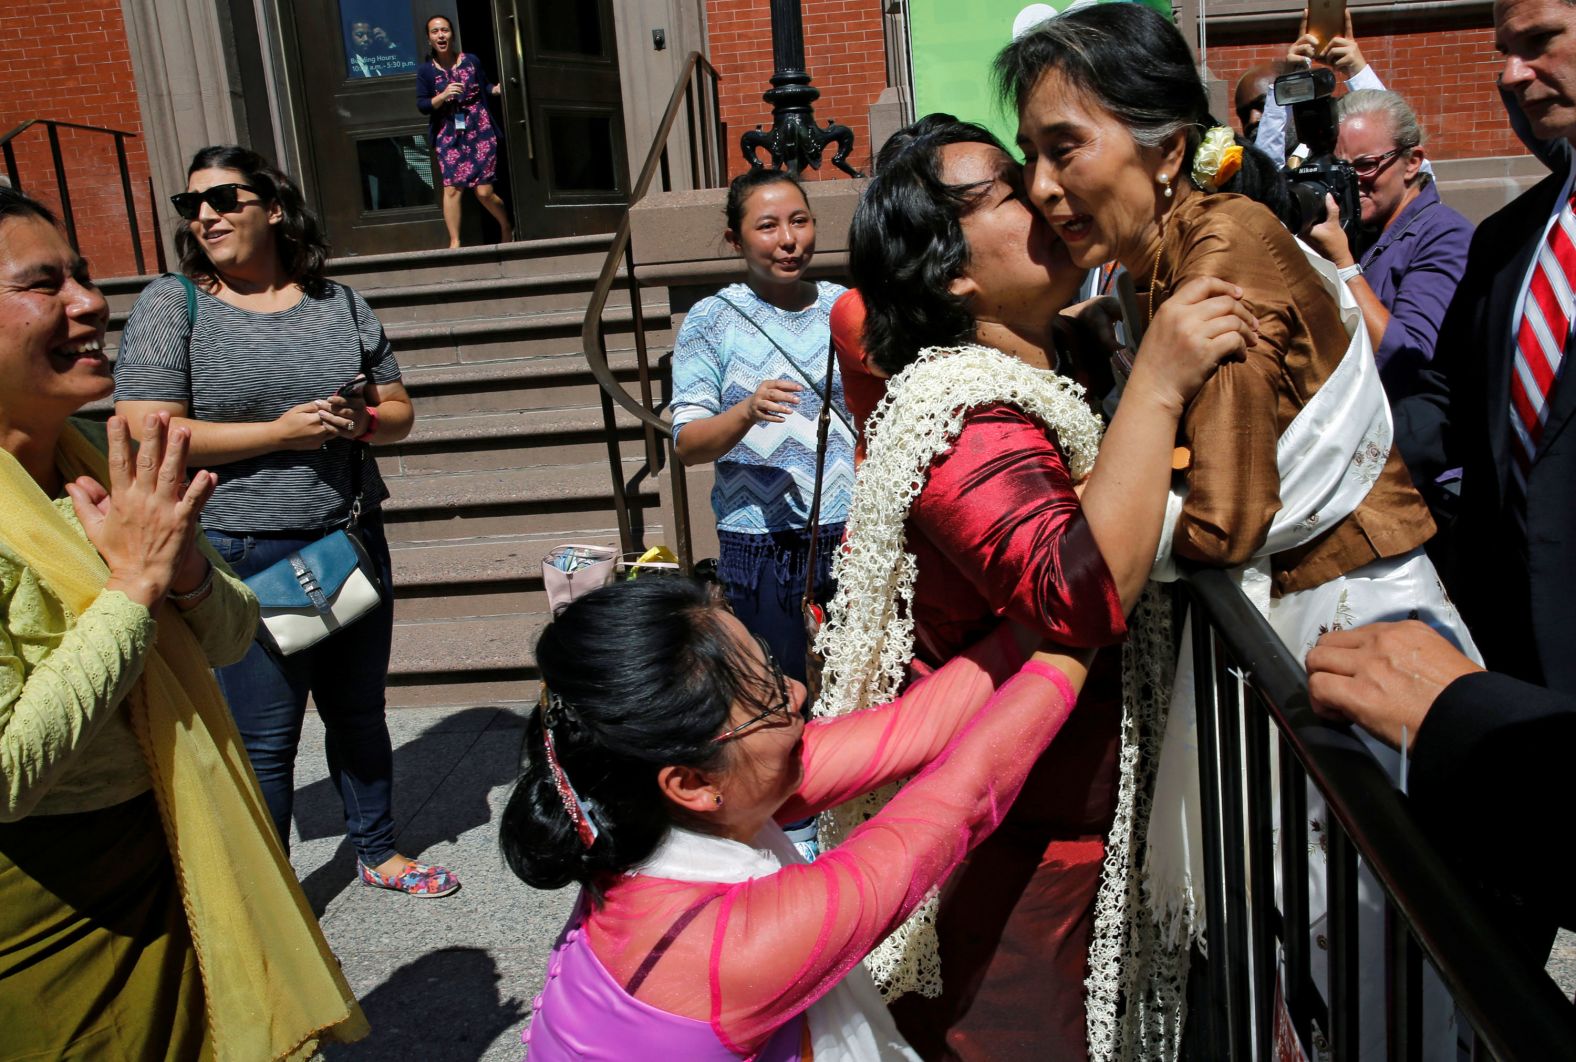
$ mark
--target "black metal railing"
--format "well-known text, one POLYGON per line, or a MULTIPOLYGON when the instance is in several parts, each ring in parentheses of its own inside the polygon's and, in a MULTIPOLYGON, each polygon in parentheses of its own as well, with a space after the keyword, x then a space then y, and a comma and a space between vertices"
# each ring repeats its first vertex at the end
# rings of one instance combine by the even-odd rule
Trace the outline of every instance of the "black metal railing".
POLYGON ((1198 570, 1185 578, 1195 616, 1193 640, 1206 863, 1210 1015, 1203 1015, 1208 1041, 1201 1058, 1271 1059, 1278 945, 1285 950, 1285 1004, 1307 1057, 1315 1058, 1314 1029, 1322 1030, 1335 1062, 1359 1059, 1358 858, 1384 891, 1388 1058, 1423 1059, 1421 1012, 1424 956, 1431 962, 1476 1034, 1474 1057, 1543 1061, 1576 1058, 1576 1011, 1547 976, 1520 960, 1416 824, 1407 802, 1353 730, 1318 720, 1310 708, 1306 671, 1224 571, 1198 570), (1326 802, 1329 984, 1321 991, 1310 974, 1309 863, 1307 796, 1309 781, 1326 802), (1279 823, 1272 822, 1271 740, 1279 744, 1279 823), (1277 899, 1274 877, 1278 858, 1282 888, 1277 899))
MULTIPOLYGON (((146 273, 146 265, 126 149, 126 140, 138 134, 122 130, 47 119, 28 119, 0 137, 0 147, 11 188, 24 192, 15 148, 17 139, 34 127, 43 127, 46 132, 60 205, 61 219, 72 247, 80 253, 75 213, 59 131, 63 128, 112 137, 114 145, 129 234, 136 270, 139 275, 146 273)), ((160 271, 164 268, 162 244, 155 239, 160 271)), ((149 230, 157 232, 156 216, 149 230)), ((150 211, 153 210, 150 183, 150 211)))
MULTIPOLYGON (((687 569, 693 562, 684 466, 676 459, 670 461, 671 425, 654 404, 653 375, 649 362, 640 285, 635 275, 628 209, 621 218, 590 299, 581 335, 587 361, 602 390, 603 417, 622 549, 630 552, 637 547, 630 511, 630 484, 625 473, 617 426, 615 404, 634 415, 642 424, 647 472, 654 477, 665 465, 671 470, 674 549, 687 569), (640 398, 633 397, 619 381, 608 363, 603 314, 621 268, 629 291, 640 398)), ((718 88, 721 76, 704 56, 694 51, 687 57, 630 198, 630 207, 644 198, 659 175, 663 192, 673 190, 669 144, 682 112, 685 122, 690 188, 716 188, 726 184, 725 131, 721 118, 718 88)))

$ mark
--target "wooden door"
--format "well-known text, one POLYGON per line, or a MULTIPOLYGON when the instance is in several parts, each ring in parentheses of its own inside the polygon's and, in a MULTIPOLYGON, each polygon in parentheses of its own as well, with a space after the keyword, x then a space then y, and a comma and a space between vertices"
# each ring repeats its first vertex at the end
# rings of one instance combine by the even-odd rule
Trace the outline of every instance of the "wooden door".
POLYGON ((629 180, 612 5, 610 0, 494 0, 493 10, 503 78, 505 139, 517 235, 527 239, 613 231, 628 199, 629 180))
POLYGON ((415 73, 427 50, 423 23, 427 8, 410 0, 292 0, 293 36, 300 62, 312 167, 310 190, 336 254, 367 254, 447 246, 441 217, 439 183, 427 136, 426 118, 416 108, 415 73))

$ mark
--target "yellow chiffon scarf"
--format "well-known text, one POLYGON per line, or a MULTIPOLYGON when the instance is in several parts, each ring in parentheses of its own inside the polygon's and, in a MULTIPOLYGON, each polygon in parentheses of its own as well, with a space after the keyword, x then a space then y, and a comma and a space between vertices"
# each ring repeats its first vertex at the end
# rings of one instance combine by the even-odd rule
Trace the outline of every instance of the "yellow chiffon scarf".
MULTIPOLYGON (((367 1023, 325 940, 285 856, 231 716, 197 640, 174 607, 163 608, 157 623, 156 643, 129 698, 130 719, 146 758, 201 972, 210 1040, 218 1060, 273 1060, 311 1057, 319 1039, 351 1041, 367 1034, 367 1023)), ((109 577, 107 565, 14 457, 0 449, 0 535, 78 617, 93 603, 109 577)), ((108 484, 107 457, 69 422, 57 447, 56 464, 69 481, 85 474, 108 484)))

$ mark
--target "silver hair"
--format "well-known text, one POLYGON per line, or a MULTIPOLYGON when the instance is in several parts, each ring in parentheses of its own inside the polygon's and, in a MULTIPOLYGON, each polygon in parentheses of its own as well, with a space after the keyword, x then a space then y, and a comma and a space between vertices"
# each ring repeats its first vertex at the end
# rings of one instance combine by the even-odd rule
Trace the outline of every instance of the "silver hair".
POLYGON ((1387 117, 1396 147, 1409 152, 1423 144, 1424 136, 1414 111, 1402 96, 1390 90, 1365 89, 1350 92, 1340 99, 1338 107, 1339 119, 1343 122, 1352 116, 1379 114, 1387 117))

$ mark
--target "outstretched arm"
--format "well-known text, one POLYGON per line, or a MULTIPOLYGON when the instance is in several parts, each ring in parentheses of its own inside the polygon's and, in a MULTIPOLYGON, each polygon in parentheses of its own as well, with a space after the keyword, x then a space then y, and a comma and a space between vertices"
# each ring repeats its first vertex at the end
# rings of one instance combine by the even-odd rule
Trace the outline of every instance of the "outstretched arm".
POLYGON ((786 1019, 816 1002, 913 910, 1001 820, 1020 790, 1029 770, 1063 725, 1085 673, 1086 659, 1037 653, 960 732, 944 751, 881 811, 812 865, 792 867, 729 889, 719 900, 711 927, 711 1023, 725 1043, 743 1053, 758 1046, 786 1019))
POLYGON ((843 716, 814 720, 803 730, 803 774, 799 789, 775 816, 778 822, 794 822, 908 776, 931 762, 1019 669, 1039 638, 1018 625, 1006 623, 934 672, 917 681, 891 703, 843 716))

